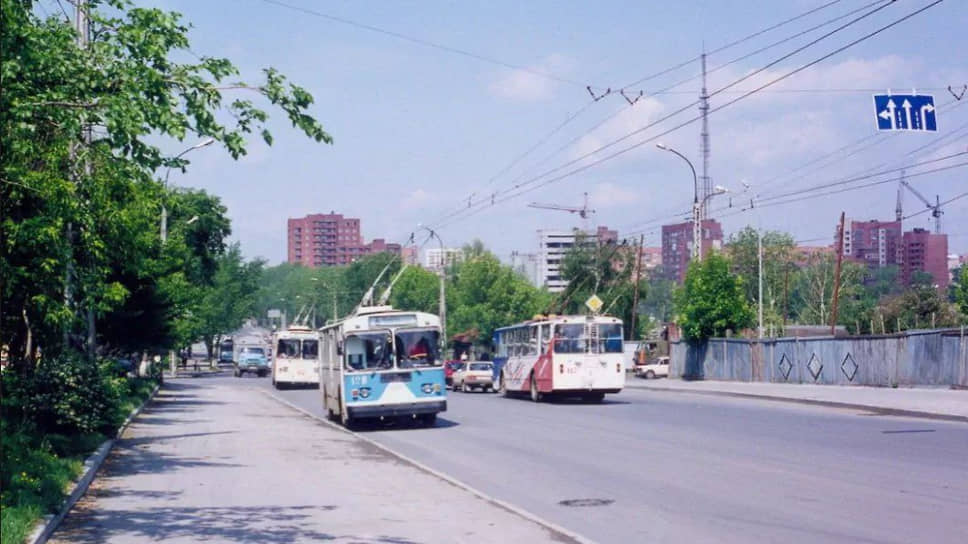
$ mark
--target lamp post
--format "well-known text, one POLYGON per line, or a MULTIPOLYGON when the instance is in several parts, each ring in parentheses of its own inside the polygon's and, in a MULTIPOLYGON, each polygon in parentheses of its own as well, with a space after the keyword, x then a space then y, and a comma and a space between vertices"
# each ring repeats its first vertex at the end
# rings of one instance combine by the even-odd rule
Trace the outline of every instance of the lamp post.
POLYGON ((696 171, 690 160, 680 152, 660 142, 655 145, 659 149, 673 153, 684 160, 690 168, 694 179, 694 199, 692 212, 693 224, 693 239, 692 258, 698 261, 701 260, 701 207, 698 192, 698 179, 696 171))
POLYGON ((421 229, 429 232, 431 239, 435 237, 438 241, 441 254, 441 258, 439 276, 440 281, 439 288, 439 316, 441 324, 441 342, 442 348, 445 352, 447 344, 446 341, 447 336, 446 323, 446 294, 445 289, 446 267, 446 261, 443 241, 437 232, 425 226, 420 226, 421 229))
MULTIPOLYGON (((757 300, 758 322, 758 338, 762 339, 764 334, 763 317, 763 257, 762 234, 762 226, 759 212, 756 209, 757 225, 757 248, 758 270, 757 274, 758 278, 758 296, 757 300)), ((744 188, 744 193, 749 192, 753 187, 743 179, 741 182, 744 188)), ((750 209, 755 208, 755 194, 750 200, 750 209)))
MULTIPOLYGON (((167 210, 164 201, 164 195, 163 195, 161 215, 160 237, 163 244, 167 241, 167 210)), ((177 159, 194 150, 209 146, 215 141, 214 138, 209 138, 186 149, 173 158, 177 159)), ((172 167, 170 165, 166 171, 164 183, 164 189, 167 190, 168 181, 172 167)), ((188 222, 192 222, 198 218, 194 218, 188 222)))

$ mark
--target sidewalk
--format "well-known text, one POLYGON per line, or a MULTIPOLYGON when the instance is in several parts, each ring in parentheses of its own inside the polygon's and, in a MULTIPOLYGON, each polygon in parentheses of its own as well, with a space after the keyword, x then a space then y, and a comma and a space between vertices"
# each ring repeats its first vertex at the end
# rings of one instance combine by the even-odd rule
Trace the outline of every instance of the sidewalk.
POLYGON ((687 381, 676 379, 648 380, 630 376, 626 381, 626 387, 631 388, 756 398, 850 408, 859 408, 887 414, 937 418, 968 422, 968 391, 937 388, 883 388, 852 386, 734 382, 706 380, 700 381, 687 381))
POLYGON ((286 543, 327 541, 340 543, 519 542, 537 543, 568 542, 572 540, 421 470, 345 432, 306 417, 252 388, 225 380, 188 380, 165 384, 153 403, 133 422, 108 459, 85 495, 50 539, 55 543, 228 542, 286 543))

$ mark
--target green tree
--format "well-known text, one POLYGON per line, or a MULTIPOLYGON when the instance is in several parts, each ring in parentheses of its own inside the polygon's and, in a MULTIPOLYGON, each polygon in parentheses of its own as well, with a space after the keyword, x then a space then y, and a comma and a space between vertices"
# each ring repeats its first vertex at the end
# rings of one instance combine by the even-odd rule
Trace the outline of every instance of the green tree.
POLYGON ((238 244, 234 244, 223 254, 218 257, 212 285, 203 288, 195 313, 198 325, 198 336, 204 339, 210 360, 214 358, 213 350, 220 342, 222 336, 238 328, 245 320, 253 315, 255 309, 257 294, 263 263, 259 261, 244 262, 238 244))
POLYGON ((960 309, 961 313, 964 318, 968 318, 968 266, 962 266, 955 282, 954 298, 960 309))
MULTIPOLYGON (((813 256, 808 264, 796 274, 792 293, 797 321, 802 324, 829 325, 832 311, 832 303, 836 265, 836 256, 828 254, 813 256)), ((848 326, 852 331, 858 322, 863 323, 869 321, 870 317, 866 311, 872 307, 871 300, 865 299, 862 281, 866 273, 866 268, 860 264, 844 261, 841 268, 841 281, 838 306, 838 324, 848 326)))
POLYGON ((269 145, 273 138, 265 126, 269 115, 244 95, 279 108, 296 128, 317 141, 330 142, 331 138, 309 113, 313 97, 271 68, 263 71, 264 81, 256 84, 229 80, 239 74, 229 60, 204 56, 196 63, 180 63, 172 59, 189 51, 188 28, 177 14, 156 9, 138 8, 123 0, 90 2, 91 37, 88 47, 79 47, 71 24, 55 17, 39 18, 30 1, 0 0, 3 17, 0 110, 0 257, 0 342, 10 346, 15 365, 32 358, 40 344, 47 354, 66 349, 62 336, 93 334, 95 320, 124 306, 134 287, 144 297, 153 282, 132 272, 126 261, 140 263, 162 250, 147 219, 158 212, 164 195, 154 177, 158 168, 184 168, 188 161, 165 156, 158 142, 213 137, 235 158, 246 153, 246 136, 256 133, 269 145), (83 135, 90 126, 92 136, 89 145, 83 135))
POLYGON ((503 265, 493 254, 488 252, 461 263, 456 269, 456 277, 447 287, 448 337, 452 338, 456 334, 475 336, 481 345, 490 346, 493 331, 497 328, 532 318, 548 305, 550 298, 547 292, 534 287, 523 277, 517 274, 508 266, 503 265))
POLYGON ((956 326, 963 322, 956 306, 946 301, 937 288, 930 285, 913 285, 902 293, 885 299, 877 308, 878 318, 883 318, 886 330, 899 330, 956 326))
POLYGON ((673 298, 676 285, 674 281, 666 278, 660 270, 655 270, 647 276, 646 296, 644 300, 643 309, 643 315, 652 317, 661 322, 669 321, 673 316, 674 303, 673 298))
POLYGON ((420 311, 435 314, 439 313, 439 290, 440 280, 439 276, 427 270, 417 267, 408 267, 402 274, 394 286, 390 300, 394 307, 401 310, 420 311))
POLYGON ((621 244, 607 243, 599 243, 585 236, 578 235, 574 245, 564 257, 561 264, 561 277, 569 283, 555 305, 555 312, 578 314, 588 312, 584 304, 593 294, 598 296, 606 303, 603 312, 622 318, 627 339, 632 337, 630 328, 636 287, 639 291, 638 298, 643 301, 647 299, 648 283, 643 273, 637 286, 634 285, 634 275, 636 248, 629 246, 624 240, 621 244))
POLYGON ((730 271, 730 261, 723 255, 712 253, 700 262, 691 262, 683 285, 676 293, 675 298, 677 319, 686 340, 692 342, 699 342, 714 336, 723 336, 728 329, 737 332, 752 325, 754 321, 754 312, 746 298, 742 278, 730 271))
MULTIPOLYGON (((783 314, 787 305, 789 273, 793 263, 795 241, 790 234, 778 231, 764 231, 762 235, 763 267, 763 296, 764 328, 780 328, 784 320, 783 314)), ((724 249, 732 264, 732 270, 743 279, 744 289, 748 302, 755 307, 758 302, 759 292, 759 243, 757 230, 749 226, 732 235, 724 249)))

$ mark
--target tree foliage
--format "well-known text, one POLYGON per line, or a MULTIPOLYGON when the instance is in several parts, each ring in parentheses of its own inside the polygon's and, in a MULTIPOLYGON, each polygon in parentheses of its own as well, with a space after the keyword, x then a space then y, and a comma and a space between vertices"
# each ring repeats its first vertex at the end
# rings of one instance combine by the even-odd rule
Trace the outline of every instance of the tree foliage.
POLYGON ((448 328, 448 337, 460 334, 476 335, 477 342, 490 347, 493 331, 497 328, 529 319, 546 308, 550 300, 546 291, 539 290, 513 271, 511 267, 504 265, 489 251, 465 261, 456 267, 455 279, 447 286, 448 328))
POLYGON ((582 314, 587 312, 585 302, 593 295, 597 295, 606 303, 603 312, 622 318, 627 339, 633 336, 630 330, 632 313, 636 287, 639 292, 638 297, 641 302, 647 299, 648 283, 644 273, 640 276, 639 284, 634 286, 634 276, 636 248, 629 245, 624 241, 620 244, 610 243, 599 243, 590 238, 578 235, 574 245, 564 257, 561 264, 561 276, 569 283, 554 305, 554 312, 573 314, 582 314))
POLYGON ((271 68, 264 69, 262 82, 235 81, 238 71, 228 59, 202 56, 197 62, 178 62, 172 59, 189 51, 188 27, 177 13, 133 6, 125 0, 90 1, 90 40, 86 47, 79 46, 71 23, 55 16, 40 18, 29 0, 0 0, 3 18, 0 108, 0 301, 0 341, 9 347, 14 364, 27 373, 39 347, 49 354, 79 346, 85 336, 95 332, 91 324, 99 320, 105 328, 95 340, 105 350, 113 343, 120 349, 161 348, 184 340, 190 329, 181 317, 187 309, 181 297, 211 283, 229 230, 223 209, 202 193, 171 194, 155 179, 160 169, 187 167, 186 159, 168 156, 160 145, 211 137, 236 159, 245 154, 249 135, 256 135, 271 145, 267 111, 251 99, 281 111, 294 127, 316 141, 331 142, 331 138, 310 114, 312 95, 271 68), (157 217, 164 200, 176 232, 163 247, 159 238, 157 217), (131 336, 118 323, 125 319, 139 322, 146 334, 131 336), (199 217, 189 228, 182 228, 194 215, 199 217))
POLYGON ((742 278, 731 271, 730 261, 724 256, 714 252, 699 262, 691 262, 683 285, 676 293, 675 297, 677 320, 687 341, 696 342, 712 337, 725 335, 728 330, 738 332, 752 325, 754 320, 754 313, 746 297, 742 278))

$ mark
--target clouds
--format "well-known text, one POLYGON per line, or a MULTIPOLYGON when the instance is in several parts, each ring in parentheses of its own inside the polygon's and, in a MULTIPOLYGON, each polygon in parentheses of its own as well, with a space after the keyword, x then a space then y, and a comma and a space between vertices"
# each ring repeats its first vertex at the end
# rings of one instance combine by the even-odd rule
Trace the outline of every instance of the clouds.
MULTIPOLYGON (((573 158, 580 157, 597 150, 603 146, 629 134, 653 122, 660 117, 665 110, 664 104, 651 96, 640 100, 632 106, 625 106, 595 130, 581 137, 574 148, 573 158)), ((611 152, 626 146, 638 140, 634 137, 607 151, 611 152)))
POLYGON ((637 203, 640 199, 641 191, 637 191, 612 182, 603 182, 595 185, 589 195, 589 206, 594 209, 603 209, 626 206, 637 203))
POLYGON ((563 55, 551 54, 535 66, 528 67, 528 70, 517 69, 506 72, 498 79, 490 84, 488 88, 493 95, 506 100, 522 102, 531 102, 547 100, 553 97, 558 84, 553 80, 537 74, 542 73, 552 74, 560 76, 571 71, 574 63, 563 55))

